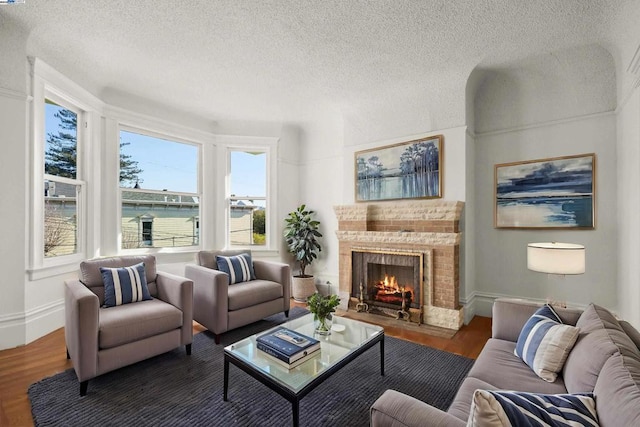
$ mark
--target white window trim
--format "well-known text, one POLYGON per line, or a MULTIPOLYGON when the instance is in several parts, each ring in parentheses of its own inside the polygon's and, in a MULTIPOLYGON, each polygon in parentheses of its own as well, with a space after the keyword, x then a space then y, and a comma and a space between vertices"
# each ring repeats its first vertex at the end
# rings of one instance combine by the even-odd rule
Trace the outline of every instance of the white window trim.
POLYGON ((224 197, 222 201, 224 205, 224 247, 228 249, 246 249, 266 255, 270 253, 277 253, 279 240, 273 234, 278 228, 277 210, 275 204, 277 197, 277 150, 278 138, 272 137, 258 137, 222 136, 217 139, 224 147, 225 176, 224 183, 224 197), (231 184, 230 176, 231 170, 231 155, 232 151, 258 151, 266 153, 267 158, 266 165, 266 216, 267 220, 265 224, 266 238, 265 245, 231 245, 230 238, 230 218, 231 184))
MULTIPOLYGON (((90 198, 89 183, 94 181, 96 172, 91 168, 84 168, 84 165, 98 161, 92 157, 96 151, 91 148, 99 142, 99 124, 96 119, 98 112, 102 109, 103 103, 76 84, 40 60, 30 58, 32 79, 30 116, 31 116, 31 157, 29 176, 31 190, 29 216, 29 267, 28 272, 30 280, 35 280, 77 270, 79 261, 87 258, 87 253, 94 248, 89 247, 89 241, 93 245, 96 239, 88 237, 90 227, 94 227, 99 218, 93 215, 94 211, 90 198), (78 214, 77 219, 77 251, 73 254, 48 258, 44 257, 44 172, 46 127, 45 122, 45 99, 49 99, 73 111, 78 114, 77 147, 78 168, 76 179, 68 182, 81 186, 81 191, 76 201, 78 214)), ((56 177, 56 180, 65 181, 64 177, 56 177)))
POLYGON ((198 196, 200 200, 200 229, 198 245, 178 248, 153 248, 136 250, 132 253, 169 254, 183 254, 165 259, 186 259, 187 254, 201 249, 225 248, 228 232, 228 201, 225 189, 228 174, 227 147, 242 150, 255 149, 267 152, 268 217, 266 226, 268 242, 264 247, 251 247, 252 251, 260 252, 261 256, 276 256, 279 252, 280 240, 277 235, 281 220, 278 216, 277 191, 278 137, 223 135, 178 124, 167 117, 151 116, 104 103, 80 86, 39 59, 30 58, 31 91, 28 97, 30 121, 29 164, 24 177, 30 190, 27 227, 28 242, 28 280, 36 280, 76 271, 80 261, 98 256, 112 256, 124 253, 119 248, 121 200, 118 178, 119 164, 119 128, 179 142, 190 143, 199 146, 198 196), (44 239, 44 171, 45 124, 44 104, 45 95, 54 101, 61 99, 64 106, 73 106, 83 112, 83 120, 79 120, 79 129, 83 134, 79 149, 79 168, 85 166, 79 177, 83 183, 82 198, 78 220, 82 217, 82 229, 79 233, 79 242, 83 250, 73 255, 45 259, 43 251, 44 239))
MULTIPOLYGON (((116 168, 114 172, 117 189, 117 199, 115 216, 117 220, 116 224, 117 244, 116 253, 125 255, 168 253, 184 253, 193 252, 203 249, 201 237, 198 244, 178 247, 145 247, 129 249, 122 248, 122 191, 130 190, 119 186, 119 158, 120 152, 119 143, 120 131, 129 132, 166 140, 172 142, 187 144, 197 148, 197 165, 198 169, 197 178, 197 193, 192 193, 177 191, 168 191, 172 194, 198 197, 199 203, 199 217, 203 217, 203 190, 202 186, 203 164, 203 142, 180 135, 180 128, 173 128, 165 123, 161 125, 154 120, 145 117, 145 120, 139 120, 137 127, 135 120, 125 123, 125 119, 117 123, 116 140, 116 152, 118 156, 115 160, 116 168), (155 125, 162 130, 151 130, 155 125)), ((145 189, 144 192, 155 192, 162 194, 162 190, 150 189, 145 189)), ((202 233, 202 227, 199 232, 202 233)))

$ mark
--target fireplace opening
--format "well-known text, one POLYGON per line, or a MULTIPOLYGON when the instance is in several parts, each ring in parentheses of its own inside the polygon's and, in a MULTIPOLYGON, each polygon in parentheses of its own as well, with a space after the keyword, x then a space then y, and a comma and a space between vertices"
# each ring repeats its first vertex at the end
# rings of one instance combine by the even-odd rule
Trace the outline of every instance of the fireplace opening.
POLYGON ((366 287, 369 292, 369 298, 374 304, 379 303, 393 305, 398 307, 402 307, 404 299, 405 306, 419 307, 419 298, 414 290, 413 275, 413 268, 411 267, 368 263, 367 266, 369 282, 366 287))
POLYGON ((423 276, 423 254, 411 252, 357 251, 352 251, 352 289, 351 296, 359 301, 357 309, 373 313, 382 314, 407 320, 411 318, 410 310, 415 310, 416 321, 420 323, 422 310, 424 285, 423 276))

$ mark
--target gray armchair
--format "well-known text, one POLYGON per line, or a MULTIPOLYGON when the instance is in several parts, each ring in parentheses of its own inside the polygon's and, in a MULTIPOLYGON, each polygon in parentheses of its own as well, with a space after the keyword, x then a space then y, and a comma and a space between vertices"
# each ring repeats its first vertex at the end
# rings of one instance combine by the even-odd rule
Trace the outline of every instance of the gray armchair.
POLYGON ((182 345, 186 345, 186 352, 190 356, 193 337, 193 283, 185 278, 156 271, 155 256, 127 256, 121 257, 95 259, 82 262, 80 266, 80 280, 65 281, 65 337, 67 349, 67 357, 71 359, 80 384, 80 393, 83 397, 87 393, 88 380, 114 370, 166 352, 182 345), (144 261, 146 279, 152 300, 143 301, 104 308, 105 292, 100 267, 116 268, 132 266, 144 261))
POLYGON ((185 269, 185 276, 194 282, 194 320, 201 324, 214 334, 215 342, 219 345, 221 333, 258 321, 266 317, 283 311, 287 317, 290 309, 290 297, 291 273, 289 265, 282 263, 259 260, 253 260, 253 267, 255 272, 256 280, 229 285, 229 276, 217 269, 216 255, 231 256, 251 252, 246 250, 238 251, 199 251, 197 258, 198 265, 187 265, 185 269))

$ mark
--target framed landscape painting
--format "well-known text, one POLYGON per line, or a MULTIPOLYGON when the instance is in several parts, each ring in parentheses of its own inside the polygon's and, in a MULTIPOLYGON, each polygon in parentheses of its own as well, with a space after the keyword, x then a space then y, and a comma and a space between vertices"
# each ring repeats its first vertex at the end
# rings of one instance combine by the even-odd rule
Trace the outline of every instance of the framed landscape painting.
POLYGON ((495 228, 564 229, 593 229, 595 225, 595 153, 495 165, 495 228))
POLYGON ((442 198, 442 155, 443 135, 437 135, 425 138, 358 152, 355 153, 355 198, 357 202, 380 200, 426 198, 442 198))

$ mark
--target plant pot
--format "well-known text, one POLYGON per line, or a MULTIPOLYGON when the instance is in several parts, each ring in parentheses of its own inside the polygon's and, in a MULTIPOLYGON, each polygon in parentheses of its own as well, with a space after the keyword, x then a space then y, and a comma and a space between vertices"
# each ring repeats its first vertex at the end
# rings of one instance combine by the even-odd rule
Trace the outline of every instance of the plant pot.
POLYGON ((292 295, 295 301, 300 302, 306 302, 308 297, 312 295, 316 292, 316 289, 313 276, 303 277, 293 276, 292 285, 292 295))

